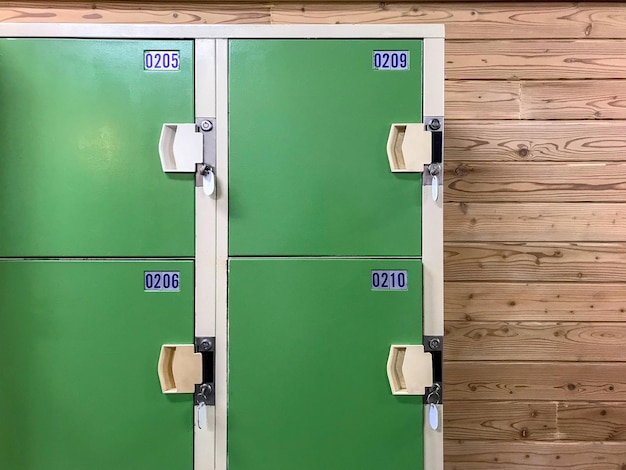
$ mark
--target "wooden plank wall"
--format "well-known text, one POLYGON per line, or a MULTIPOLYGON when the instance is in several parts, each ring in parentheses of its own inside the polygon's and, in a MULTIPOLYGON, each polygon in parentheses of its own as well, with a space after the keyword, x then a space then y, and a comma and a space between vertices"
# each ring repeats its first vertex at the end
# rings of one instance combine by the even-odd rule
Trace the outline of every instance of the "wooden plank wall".
POLYGON ((447 28, 445 249, 446 253, 446 403, 445 426, 447 470, 531 469, 626 470, 626 78, 626 3, 376 3, 180 4, 158 5, 125 2, 121 4, 11 4, 0 8, 0 21, 202 23, 445 23, 447 28))

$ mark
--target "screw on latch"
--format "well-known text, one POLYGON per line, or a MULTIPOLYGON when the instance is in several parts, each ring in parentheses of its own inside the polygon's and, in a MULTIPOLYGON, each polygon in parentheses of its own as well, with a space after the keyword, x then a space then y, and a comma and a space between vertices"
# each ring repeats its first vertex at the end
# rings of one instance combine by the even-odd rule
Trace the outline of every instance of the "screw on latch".
POLYGON ((436 131, 440 129, 441 127, 441 123, 438 119, 434 118, 436 119, 432 119, 428 124, 429 129, 436 131))
POLYGON ((213 128, 213 124, 211 121, 207 120, 203 120, 202 122, 201 120, 200 126, 201 130, 206 131, 211 131, 213 128))
POLYGON ((198 347, 198 351, 201 352, 208 352, 213 350, 213 342, 209 339, 204 339, 199 343, 198 347))
POLYGON ((441 344, 441 343, 440 339, 436 338, 432 338, 429 342, 429 346, 431 350, 437 350, 440 348, 441 344))
POLYGON ((435 176, 439 175, 441 172, 441 164, 439 163, 432 163, 428 165, 428 170, 430 174, 430 175, 435 176))

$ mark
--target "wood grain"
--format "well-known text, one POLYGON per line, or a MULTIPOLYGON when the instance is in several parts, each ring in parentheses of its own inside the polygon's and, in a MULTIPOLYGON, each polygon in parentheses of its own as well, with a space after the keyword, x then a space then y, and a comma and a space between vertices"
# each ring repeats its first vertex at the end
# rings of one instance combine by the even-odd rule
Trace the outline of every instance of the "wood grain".
POLYGON ((626 441, 626 403, 615 402, 605 403, 583 403, 570 402, 566 403, 559 403, 557 410, 559 435, 560 439, 569 440, 614 441, 626 441))
POLYGON ((518 322, 456 322, 448 321, 445 325, 445 359, 449 361, 521 361, 564 361, 613 362, 626 361, 626 324, 622 323, 518 322))
POLYGON ((174 1, 155 1, 131 2, 12 2, 0 7, 0 21, 73 22, 118 23, 219 23, 223 22, 296 23, 399 23, 403 24, 446 23, 448 39, 525 39, 626 38, 626 19, 620 4, 570 3, 481 3, 455 2, 423 3, 419 2, 399 3, 352 2, 348 1, 319 3, 281 2, 274 4, 263 2, 254 3, 235 0, 215 4, 194 0, 174 1), (247 13, 234 11, 243 8, 247 13))
POLYGON ((520 283, 502 282, 495 285, 484 282, 466 282, 445 282, 445 319, 452 321, 584 321, 609 322, 626 322, 626 285, 613 283, 560 283, 556 282, 542 283, 520 283))
POLYGON ((485 81, 447 81, 445 87, 445 107, 446 119, 519 119, 521 110, 520 95, 520 86, 517 82, 495 81, 491 82, 485 81))
POLYGON ((573 80, 569 81, 527 81, 521 83, 521 119, 626 119, 626 80, 604 80, 600 82, 589 80, 573 80))
POLYGON ((526 403, 517 401, 503 402, 473 402, 471 406, 467 406, 464 402, 450 401, 445 403, 444 426, 446 439, 465 439, 470 436, 474 439, 512 440, 548 440, 556 438, 556 419, 557 403, 526 403))
POLYGON ((538 162, 531 165, 518 162, 502 163, 497 165, 485 163, 453 163, 445 163, 446 176, 444 182, 446 187, 444 195, 446 202, 593 202, 597 201, 610 202, 626 202, 626 163, 550 163, 538 162))
POLYGON ((593 242, 626 241, 626 204, 622 203, 471 203, 445 203, 444 238, 448 242, 461 241, 584 241, 593 242))
POLYGON ((519 81, 488 81, 448 80, 446 84, 446 118, 451 119, 467 120, 472 119, 536 119, 551 120, 562 119, 566 120, 579 119, 626 119, 626 80, 605 80, 598 82, 589 80, 519 81))
POLYGON ((510 3, 500 2, 475 4, 458 2, 451 4, 428 3, 424 4, 377 3, 337 4, 332 3, 294 4, 279 3, 272 8, 272 23, 396 23, 409 24, 432 23, 445 23, 447 39, 479 39, 596 38, 626 38, 626 17, 622 6, 618 3, 597 5, 590 3, 510 3))
POLYGON ((502 40, 448 41, 446 45, 446 78, 456 80, 479 79, 500 79, 509 80, 532 79, 586 79, 590 77, 597 79, 620 79, 626 76, 626 63, 623 59, 626 54, 626 40, 587 40, 502 40))
POLYGON ((164 24, 189 24, 270 23, 270 5, 259 3, 255 4, 237 3, 174 3, 128 2, 116 3, 55 2, 31 2, 21 3, 0 4, 0 22, 73 23, 141 23, 164 24))
POLYGON ((497 281, 508 282, 512 281, 533 282, 626 282, 626 244, 620 243, 486 243, 454 243, 445 244, 445 277, 447 281, 497 281))
POLYGON ((447 119, 445 131, 445 159, 450 162, 472 162, 476 161, 497 162, 517 161, 522 162, 540 161, 554 162, 626 161, 626 121, 562 121, 558 122, 544 121, 482 121, 472 122, 447 119))
POLYGON ((446 440, 445 445, 445 470, 553 470, 557 469, 578 470, 626 470, 626 455, 623 442, 569 442, 479 441, 468 440, 464 441, 446 440))
POLYGON ((530 401, 626 401, 626 363, 586 362, 581 363, 531 362, 453 361, 446 364, 444 379, 445 401, 472 401, 476 400, 505 401, 519 400, 530 401))

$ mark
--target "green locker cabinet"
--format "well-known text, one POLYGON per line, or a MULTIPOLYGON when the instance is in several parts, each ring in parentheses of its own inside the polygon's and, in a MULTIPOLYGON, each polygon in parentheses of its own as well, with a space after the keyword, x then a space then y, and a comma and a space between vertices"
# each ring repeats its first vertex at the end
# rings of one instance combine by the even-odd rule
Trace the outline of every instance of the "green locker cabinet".
POLYGON ((389 391, 385 365, 391 344, 422 344, 422 302, 421 255, 422 189, 420 173, 391 173, 385 149, 392 122, 422 122, 422 40, 246 40, 229 41, 229 237, 228 316, 229 321, 228 468, 232 470, 345 469, 422 468, 422 396, 395 397, 389 391), (407 50, 412 62, 408 70, 383 71, 372 68, 372 52, 382 50, 407 50), (404 290, 372 291, 372 271, 393 270, 407 272, 411 288, 404 290), (401 260, 390 257, 414 257, 401 260))
POLYGON ((0 93, 5 111, 0 118, 1 163, 0 195, 0 373, 0 470, 125 470, 151 468, 181 470, 443 469, 442 399, 443 283, 442 153, 443 145, 443 27, 439 25, 310 25, 288 26, 36 25, 0 24, 0 93))

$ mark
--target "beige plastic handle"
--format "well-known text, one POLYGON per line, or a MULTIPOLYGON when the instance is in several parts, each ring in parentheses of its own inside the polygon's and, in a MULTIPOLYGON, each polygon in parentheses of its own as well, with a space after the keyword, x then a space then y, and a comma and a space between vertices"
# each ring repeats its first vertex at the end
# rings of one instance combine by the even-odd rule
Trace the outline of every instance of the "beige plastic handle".
POLYGON ((158 365, 158 374, 162 391, 165 394, 171 394, 194 393, 196 384, 202 384, 202 355, 195 352, 194 345, 162 345, 158 365))
POLYGON ((424 124, 420 123, 414 123, 406 124, 392 124, 387 144, 387 151, 390 167, 392 172, 423 172, 424 166, 432 163, 432 133, 424 129, 424 124))
POLYGON ((391 389, 393 395, 424 395, 427 387, 432 386, 433 382, 432 361, 432 357, 431 353, 425 352, 423 345, 392 345, 390 349, 387 365, 387 373, 391 389))
POLYGON ((192 123, 185 124, 163 124, 159 144, 159 153, 163 171, 166 172, 196 172, 196 163, 202 163, 203 159, 203 138, 202 134, 196 131, 196 125, 192 123))

